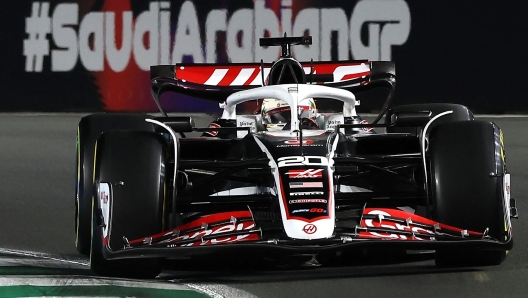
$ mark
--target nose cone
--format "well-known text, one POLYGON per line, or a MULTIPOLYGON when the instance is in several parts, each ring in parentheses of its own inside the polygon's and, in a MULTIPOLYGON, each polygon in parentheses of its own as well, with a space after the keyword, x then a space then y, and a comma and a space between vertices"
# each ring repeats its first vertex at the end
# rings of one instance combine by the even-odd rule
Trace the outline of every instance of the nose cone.
POLYGON ((284 157, 277 159, 278 171, 277 175, 279 192, 278 197, 280 201, 281 211, 284 228, 288 237, 296 239, 318 239, 331 237, 334 231, 335 221, 333 183, 333 176, 326 157, 316 156, 294 156, 290 157, 284 157))

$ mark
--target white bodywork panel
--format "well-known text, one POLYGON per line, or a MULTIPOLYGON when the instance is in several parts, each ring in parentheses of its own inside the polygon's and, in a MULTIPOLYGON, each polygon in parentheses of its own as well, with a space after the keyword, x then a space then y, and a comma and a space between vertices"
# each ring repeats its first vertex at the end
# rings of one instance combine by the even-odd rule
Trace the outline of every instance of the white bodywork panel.
POLYGON ((107 183, 99 183, 98 190, 98 195, 97 197, 99 201, 99 205, 102 211, 103 218, 104 222, 103 229, 103 239, 108 239, 109 224, 111 203, 111 196, 112 196, 109 184, 107 183))
MULTIPOLYGON (((256 117, 255 115, 237 115, 236 117, 236 121, 237 127, 249 127, 252 133, 256 133, 257 132, 256 117)), ((237 138, 242 138, 248 134, 248 131, 244 130, 240 130, 238 131, 237 132, 237 138)))

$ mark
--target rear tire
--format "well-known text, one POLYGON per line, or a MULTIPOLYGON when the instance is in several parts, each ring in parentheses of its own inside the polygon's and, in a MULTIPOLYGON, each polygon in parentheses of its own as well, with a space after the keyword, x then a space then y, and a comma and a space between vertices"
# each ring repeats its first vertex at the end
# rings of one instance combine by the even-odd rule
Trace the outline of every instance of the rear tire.
POLYGON ((144 120, 150 117, 145 114, 126 114, 98 113, 85 116, 80 120, 77 131, 76 169, 75 204, 75 217, 76 247, 79 253, 85 255, 89 255, 90 251, 91 233, 92 201, 94 186, 93 180, 94 158, 94 151, 96 140, 103 132, 112 130, 127 129, 141 131, 153 131, 153 126, 144 120))
POLYGON ((163 231, 165 216, 164 212, 165 196, 165 162, 168 151, 168 145, 161 135, 147 132, 113 131, 102 134, 97 143, 95 182, 98 187, 103 183, 109 183, 111 188, 110 206, 111 214, 110 219, 106 219, 110 228, 108 232, 108 245, 103 247, 103 223, 101 219, 102 211, 98 193, 93 205, 91 253, 90 258, 91 269, 98 275, 131 278, 154 278, 162 271, 163 258, 146 258, 107 260, 104 256, 104 250, 117 251, 123 249, 125 243, 123 237, 133 240, 154 235, 163 231))
MULTIPOLYGON (((431 167, 430 171, 433 212, 433 218, 438 222, 461 228, 478 232, 483 232, 489 227, 489 236, 501 242, 505 242, 510 239, 509 228, 510 224, 506 214, 506 196, 504 192, 504 176, 506 171, 502 141, 502 132, 495 124, 482 121, 461 121, 438 125, 431 132, 429 140, 429 154, 431 167)), ((499 265, 505 258, 506 250, 483 250, 478 247, 470 250, 437 250, 435 260, 437 266, 478 266, 499 265)))

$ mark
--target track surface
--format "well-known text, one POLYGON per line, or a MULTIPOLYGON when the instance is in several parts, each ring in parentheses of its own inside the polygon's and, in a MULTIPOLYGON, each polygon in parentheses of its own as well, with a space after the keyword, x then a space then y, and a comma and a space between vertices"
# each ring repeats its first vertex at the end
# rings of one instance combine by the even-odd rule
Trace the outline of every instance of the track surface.
MULTIPOLYGON (((503 129, 505 136, 507 164, 512 176, 512 197, 516 198, 521 219, 513 221, 515 245, 505 262, 499 267, 469 268, 453 270, 437 270, 428 255, 410 256, 405 263, 391 264, 395 260, 386 259, 382 262, 373 260, 350 267, 341 266, 321 267, 314 269, 272 269, 265 266, 254 267, 246 263, 212 262, 214 272, 202 268, 196 271, 190 263, 179 271, 166 271, 167 278, 187 284, 197 283, 222 284, 251 293, 259 297, 432 297, 528 297, 528 243, 526 235, 528 218, 524 194, 528 193, 528 172, 527 159, 528 137, 525 132, 528 122, 528 118, 522 117, 479 118, 494 121, 503 129)), ((56 255, 69 259, 78 259, 86 263, 77 253, 74 247, 74 191, 76 126, 82 114, 0 114, 0 248, 34 251, 56 255)), ((197 122, 201 125, 206 125, 210 119, 202 117, 197 122)), ((90 274, 86 269, 82 274, 90 274)), ((71 274, 80 274, 77 270, 71 274)))

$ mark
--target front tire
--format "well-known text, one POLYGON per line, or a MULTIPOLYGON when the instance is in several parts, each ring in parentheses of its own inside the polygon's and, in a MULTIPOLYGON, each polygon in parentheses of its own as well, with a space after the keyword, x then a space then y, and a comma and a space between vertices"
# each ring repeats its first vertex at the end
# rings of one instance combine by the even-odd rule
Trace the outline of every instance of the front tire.
POLYGON ((96 141, 103 132, 107 131, 123 129, 142 131, 153 131, 153 126, 144 120, 150 116, 143 114, 104 113, 96 113, 84 117, 80 120, 77 131, 76 170, 75 203, 75 228, 76 238, 75 242, 78 252, 84 255, 89 255, 90 251, 91 233, 92 202, 94 186, 93 179, 95 145, 96 141))
POLYGON ((161 135, 147 132, 114 131, 105 133, 97 141, 95 180, 96 186, 106 185, 110 190, 109 206, 104 206, 110 210, 106 219, 103 210, 104 198, 99 198, 100 192, 93 204, 92 217, 92 235, 90 261, 91 268, 97 275, 132 278, 153 278, 161 272, 163 259, 157 258, 148 258, 107 260, 104 255, 105 250, 116 251, 121 250, 125 244, 123 237, 132 240, 151 236, 163 231, 165 219, 165 162, 168 152, 168 145, 161 135), (106 240, 102 240, 104 232, 107 236, 106 240))
MULTIPOLYGON (((511 240, 509 218, 507 217, 508 199, 504 191, 506 170, 502 140, 502 132, 495 124, 482 121, 461 121, 438 125, 431 131, 428 149, 431 167, 430 172, 433 209, 433 217, 436 221, 453 226, 478 232, 483 232, 489 228, 488 235, 499 242, 504 243, 511 240)), ((476 266, 499 265, 505 258, 507 249, 499 250, 483 250, 478 248, 468 250, 437 250, 435 260, 437 265, 442 267, 451 266, 476 266)))

